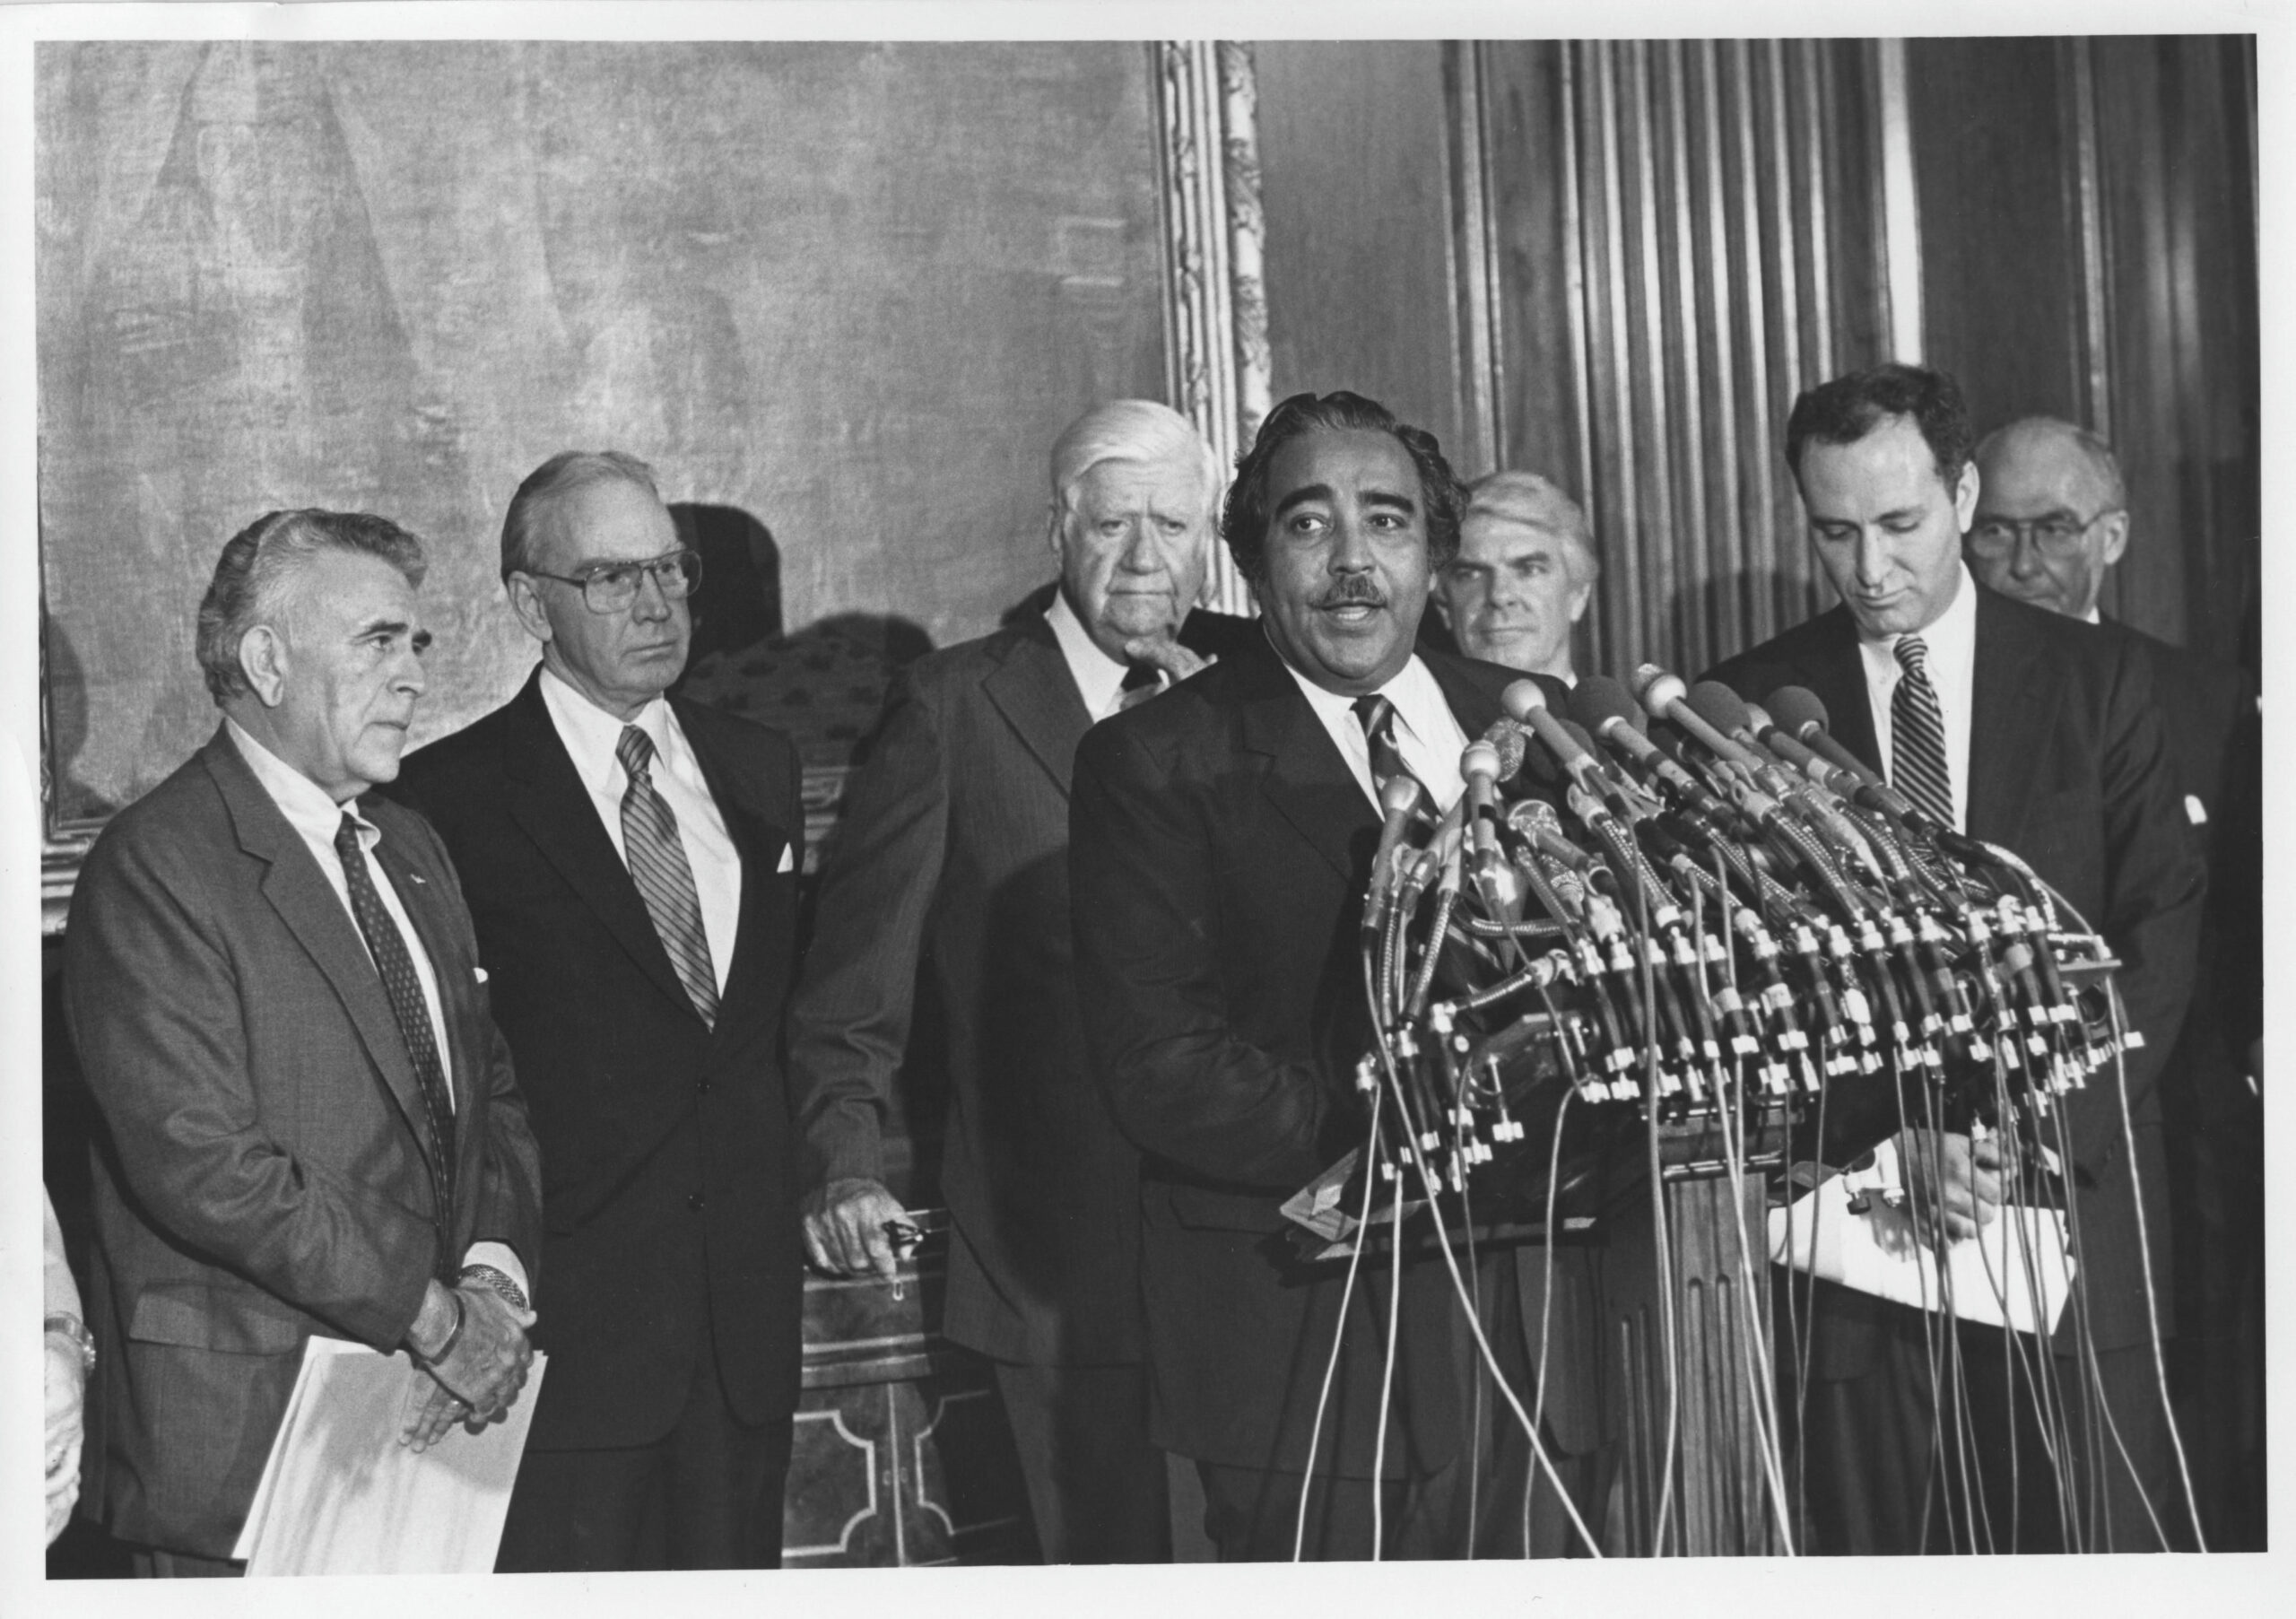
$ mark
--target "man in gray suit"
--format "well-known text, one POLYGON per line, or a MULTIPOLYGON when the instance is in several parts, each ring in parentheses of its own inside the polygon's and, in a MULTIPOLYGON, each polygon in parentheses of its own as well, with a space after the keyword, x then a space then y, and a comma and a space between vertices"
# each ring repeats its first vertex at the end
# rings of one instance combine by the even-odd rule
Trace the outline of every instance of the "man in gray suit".
POLYGON ((526 1377, 529 1266, 540 1235, 539 1159, 488 997, 459 882, 435 832, 416 814, 361 795, 393 777, 424 678, 415 595, 425 568, 419 543, 378 517, 310 510, 270 513, 226 544, 198 617, 198 659, 225 721, 199 753, 108 826, 80 874, 68 923, 63 986, 71 1035, 105 1126, 93 1154, 96 1234, 88 1300, 101 1385, 90 1406, 91 1498, 144 1575, 238 1574, 231 1556, 309 1339, 315 1333, 413 1354, 420 1404, 402 1440, 422 1448, 507 1413, 526 1377))
POLYGON ((1158 1562, 1169 1554, 1162 1456, 1148 1444, 1137 1279, 1137 1154, 1117 1132, 1085 1061, 1073 997, 1066 857, 1069 775, 1076 746, 1091 726, 1255 631, 1248 621, 1189 611, 1205 579, 1220 481, 1210 448, 1186 420, 1161 405, 1131 399, 1099 405, 1070 425, 1053 449, 1049 543, 1062 570, 1057 588, 997 633, 926 657, 896 679, 822 878, 817 931, 789 1019, 793 1088, 810 1159, 805 1236, 814 1264, 837 1274, 892 1274, 887 1227, 905 1212, 883 1184, 881 1118, 908 1042, 920 966, 945 1014, 950 1100, 943 1186, 953 1221, 945 1334, 993 1360, 1026 1480, 1041 1553, 1048 1562, 1158 1562))

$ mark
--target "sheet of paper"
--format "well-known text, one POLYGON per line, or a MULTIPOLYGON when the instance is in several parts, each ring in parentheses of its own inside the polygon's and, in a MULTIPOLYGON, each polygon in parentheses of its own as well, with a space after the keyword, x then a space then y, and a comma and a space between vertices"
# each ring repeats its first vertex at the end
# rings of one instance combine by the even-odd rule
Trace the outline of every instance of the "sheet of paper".
POLYGON ((1947 1244, 1943 1258, 1920 1238, 1909 1208, 1892 1206, 1881 1193, 1898 1187, 1893 1144, 1883 1144, 1874 1170, 1831 1178, 1787 1208, 1772 1208, 1768 1218, 1771 1259, 1826 1280, 1919 1309, 1949 1312, 1960 1319, 2045 1334, 2053 1332, 2070 1291, 2074 1270, 2062 1211, 2010 1205, 1972 1236, 1947 1244), (1867 1193, 1866 1212, 1852 1213, 1848 1204, 1860 1192, 1867 1193))
POLYGON ((404 1354, 384 1356, 361 1345, 314 1336, 307 1345, 298 1380, 234 1555, 247 1560, 249 1576, 333 1573, 461 1573, 491 1571, 547 1359, 538 1354, 509 1419, 474 1436, 457 1429, 421 1455, 397 1442, 420 1394, 415 1371, 404 1354))

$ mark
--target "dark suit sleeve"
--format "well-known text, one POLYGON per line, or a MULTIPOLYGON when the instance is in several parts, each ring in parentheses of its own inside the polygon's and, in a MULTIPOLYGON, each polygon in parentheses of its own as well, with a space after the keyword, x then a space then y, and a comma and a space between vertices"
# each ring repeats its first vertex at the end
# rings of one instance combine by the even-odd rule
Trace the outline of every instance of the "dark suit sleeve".
POLYGON ((323 1160, 295 1156, 265 1130, 252 1084, 241 1004, 252 988, 240 982, 225 935, 193 864, 158 838, 102 839, 79 883, 67 935, 66 1005, 83 1073, 103 1114, 127 1182, 153 1221, 172 1237, 296 1307, 386 1351, 401 1342, 415 1317, 436 1263, 434 1227, 381 1188, 364 1184, 323 1160))
POLYGON ((883 1179, 882 1120, 908 1041, 921 945, 945 858, 949 807, 948 777, 936 718, 907 675, 896 678, 870 756, 856 774, 818 893, 814 935, 791 1010, 789 1029, 792 1103, 804 1147, 808 1188, 842 1178, 883 1179))
MULTIPOLYGON (((1198 1175, 1239 1185, 1293 1190, 1326 1166, 1330 1092, 1311 1063, 1282 1060, 1238 1036, 1226 1013, 1218 958, 1222 883, 1210 825, 1127 727, 1111 724, 1090 732, 1078 755, 1071 801, 1070 878, 1082 1020, 1093 1063, 1118 1125, 1140 1147, 1198 1175)), ((1300 940, 1300 949, 1321 949, 1322 940, 1300 940)))
MULTIPOLYGON (((478 1038, 485 1058, 480 1072, 470 1080, 457 1080, 458 1088, 483 1107, 486 1136, 479 1180, 472 1207, 471 1242, 500 1242, 514 1249, 526 1272, 530 1298, 540 1282, 542 1207, 540 1155, 524 1096, 517 1087, 509 1046, 490 1014, 482 1015, 478 1038)), ((424 821, 414 839, 425 850, 439 884, 449 897, 471 960, 477 960, 477 947, 459 877, 437 832, 424 821)))
MULTIPOLYGON (((2130 1112, 2141 1119, 2179 1031, 2192 991, 2206 878, 2197 840, 2190 831, 2153 691, 2150 660, 2133 643, 2117 643, 2108 696, 2100 785, 2105 823, 2106 875, 2104 915, 2090 917, 2124 965, 2117 977, 2131 1024, 2144 1032, 2145 1046, 2125 1065, 2130 1112)), ((2096 1175, 2124 1133, 2119 1106, 2109 1087, 2094 1080, 2068 1110, 2071 1145, 2076 1162, 2096 1175)))

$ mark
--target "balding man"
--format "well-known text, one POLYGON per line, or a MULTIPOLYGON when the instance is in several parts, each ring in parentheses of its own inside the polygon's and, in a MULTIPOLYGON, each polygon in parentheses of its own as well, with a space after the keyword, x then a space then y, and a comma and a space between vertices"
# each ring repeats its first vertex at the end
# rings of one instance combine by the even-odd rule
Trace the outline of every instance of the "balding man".
MULTIPOLYGON (((2211 889, 2194 1007, 2164 1071, 2173 1082, 2162 1087, 2174 1205, 2178 1335, 2186 1338, 2184 1407, 2199 1414, 2197 1486, 2212 1546, 2261 1543, 2240 1528, 2260 1528, 2247 1493, 2229 1483, 2236 1466, 2261 1467, 2253 1419, 2261 1399, 2261 1115, 2255 1092, 2238 1075, 2261 978, 2257 814, 2255 800, 2255 703, 2238 668, 2132 630, 2126 632, 2150 654, 2170 753, 2187 817, 2206 847, 2211 889)), ((1989 435, 1976 450, 1980 483, 1976 515, 1963 545, 1967 562, 1981 584, 2063 614, 2100 623, 2101 588, 2132 538, 2126 486, 2115 454, 2100 438, 2069 422, 2039 416, 2018 420, 1989 435)))
POLYGON ((1527 472, 1500 470, 1469 485, 1470 502, 1461 523, 1459 550, 1436 579, 1434 604, 1462 652, 1474 657, 1575 683, 1570 634, 1588 606, 1600 568, 1590 527, 1579 506, 1547 479, 1527 472))
POLYGON ((805 1234, 813 1262, 834 1274, 893 1274, 888 1225, 905 1212, 883 1182, 881 1121, 909 1039, 918 969, 927 971, 944 1014, 951 1096, 942 1183, 953 1223, 944 1333, 993 1360, 1031 1499, 1040 1551, 1048 1562, 1160 1562, 1170 1553, 1162 1455, 1149 1444, 1137 1279, 1138 1157, 1115 1128, 1086 1060, 1073 997, 1067 857, 1069 775, 1077 745, 1092 726, 1256 633, 1248 621, 1190 610, 1205 579, 1221 481, 1211 448, 1184 418, 1159 403, 1126 399, 1098 405, 1071 424, 1052 448, 1048 537, 1060 579, 1006 629, 922 658, 896 678, 822 875, 817 931, 793 1009, 791 1055, 810 1163, 805 1234))

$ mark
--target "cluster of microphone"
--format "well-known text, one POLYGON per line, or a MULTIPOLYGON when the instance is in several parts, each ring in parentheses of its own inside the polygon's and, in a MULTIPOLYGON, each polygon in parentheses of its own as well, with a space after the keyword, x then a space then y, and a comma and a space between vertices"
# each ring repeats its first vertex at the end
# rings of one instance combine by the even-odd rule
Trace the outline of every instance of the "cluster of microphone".
POLYGON ((1363 910, 1364 973, 1376 1035, 1357 1081, 1383 1113, 1381 1172, 1392 1178, 1414 1152, 1452 1188, 1524 1132, 1526 1116, 1554 1117, 1554 1096, 1672 1121, 1765 1112, 1799 1119, 1837 1092, 1890 1099, 1867 1144, 1909 1122, 2012 1131, 2042 1145, 2055 1101, 2142 1039, 2112 1016, 2105 946, 2011 850, 1961 835, 1898 794, 1831 736, 1821 701, 1790 685, 1756 707, 1715 682, 1694 685, 1647 664, 1628 685, 1599 675, 1579 683, 1559 714, 1528 679, 1507 689, 1507 716, 1465 750, 1463 797, 1439 819, 1407 775, 1385 785, 1386 817, 1363 910))

